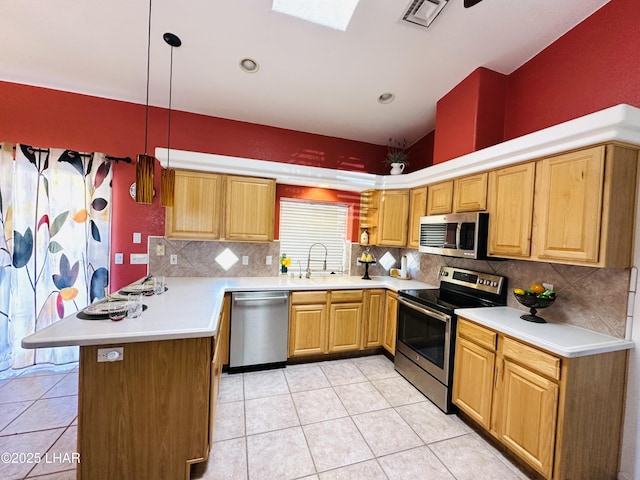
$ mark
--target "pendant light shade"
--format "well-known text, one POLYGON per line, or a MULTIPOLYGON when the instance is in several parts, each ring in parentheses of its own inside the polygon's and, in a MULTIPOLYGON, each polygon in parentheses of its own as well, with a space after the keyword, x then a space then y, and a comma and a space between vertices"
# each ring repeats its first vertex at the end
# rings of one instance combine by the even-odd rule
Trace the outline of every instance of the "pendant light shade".
POLYGON ((139 203, 152 203, 154 194, 154 176, 155 158, 149 155, 144 154, 140 154, 137 156, 136 169, 136 201, 139 203))
POLYGON ((149 0, 148 23, 147 65, 146 80, 146 92, 145 125, 144 154, 137 155, 136 168, 136 202, 149 204, 153 202, 154 190, 153 186, 154 182, 155 157, 147 154, 148 140, 149 108, 149 90, 150 68, 151 19, 152 0, 149 0))
POLYGON ((169 83, 168 125, 167 146, 167 168, 162 170, 161 183, 161 205, 171 208, 174 204, 175 170, 170 168, 170 157, 171 151, 170 147, 171 139, 171 117, 172 95, 173 58, 173 53, 174 47, 180 47, 182 43, 179 37, 172 33, 168 32, 163 35, 164 40, 171 48, 169 83))

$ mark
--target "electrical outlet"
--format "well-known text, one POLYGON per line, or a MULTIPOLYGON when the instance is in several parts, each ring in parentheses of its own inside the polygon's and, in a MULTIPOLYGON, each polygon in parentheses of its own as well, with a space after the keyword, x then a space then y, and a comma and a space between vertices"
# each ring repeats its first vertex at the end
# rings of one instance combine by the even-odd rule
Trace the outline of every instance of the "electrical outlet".
POLYGON ((112 347, 110 348, 102 348, 98 349, 97 358, 97 362, 108 362, 123 361, 123 347, 112 347))
POLYGON ((164 256, 165 254, 165 245, 159 244, 156 247, 156 255, 159 256, 164 256))
POLYGON ((249 265, 249 256, 245 255, 243 255, 242 258, 242 265, 246 266, 249 265))
POLYGON ((178 256, 175 254, 171 254, 170 257, 170 264, 173 265, 177 265, 178 263, 178 256))
POLYGON ((266 265, 272 265, 272 257, 271 255, 267 255, 266 258, 266 265))

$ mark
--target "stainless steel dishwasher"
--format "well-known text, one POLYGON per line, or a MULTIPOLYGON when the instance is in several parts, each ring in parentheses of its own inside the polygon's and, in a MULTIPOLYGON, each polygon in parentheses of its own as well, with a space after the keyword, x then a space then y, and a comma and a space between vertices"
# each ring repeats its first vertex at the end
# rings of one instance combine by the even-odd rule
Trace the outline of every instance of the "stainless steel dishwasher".
POLYGON ((232 292, 229 370, 260 366, 266 367, 282 364, 287 361, 289 306, 289 291, 262 291, 258 292, 232 292))

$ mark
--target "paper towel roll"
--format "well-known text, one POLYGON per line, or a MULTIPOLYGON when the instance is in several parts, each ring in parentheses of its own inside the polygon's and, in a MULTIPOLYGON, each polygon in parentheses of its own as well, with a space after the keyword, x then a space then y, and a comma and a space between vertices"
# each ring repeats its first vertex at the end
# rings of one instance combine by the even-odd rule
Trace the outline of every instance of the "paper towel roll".
POLYGON ((405 255, 403 256, 402 256, 401 260, 400 277, 402 278, 406 278, 407 276, 407 256, 405 255))

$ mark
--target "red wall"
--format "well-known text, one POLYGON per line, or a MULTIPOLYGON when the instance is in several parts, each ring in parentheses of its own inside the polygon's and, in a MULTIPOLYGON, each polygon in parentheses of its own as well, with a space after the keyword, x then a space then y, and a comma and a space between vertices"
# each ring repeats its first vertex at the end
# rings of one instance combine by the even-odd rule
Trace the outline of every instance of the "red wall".
POLYGON ((436 117, 436 128, 433 158, 434 165, 483 148, 493 145, 502 141, 503 131, 503 115, 507 77, 497 72, 481 67, 473 72, 437 102, 436 117))
MULTIPOLYGON (((133 158, 144 150, 144 106, 130 103, 5 82, 0 82, 0 97, 3 101, 0 117, 0 140, 16 143, 25 143, 40 147, 55 147, 75 149, 81 151, 98 151, 117 156, 128 156, 133 158)), ((172 112, 172 148, 258 159, 374 173, 385 173, 384 159, 386 154, 386 147, 336 138, 181 112, 172 112)), ((146 253, 148 235, 164 235, 164 211, 156 197, 152 205, 137 204, 129 196, 129 187, 135 180, 135 166, 120 163, 114 167, 112 223, 112 252, 122 252, 126 256, 124 265, 111 265, 111 288, 118 288, 144 275, 147 265, 128 265, 129 253, 146 253), (133 232, 142 232, 142 244, 132 244, 133 232)), ((166 109, 150 108, 149 153, 153 154, 155 146, 166 146, 166 109)), ((159 191, 160 171, 157 165, 155 190, 159 191)))
POLYGON ((509 76, 509 81, 505 113, 505 140, 510 139, 624 102, 640 108, 640 3, 636 0, 613 0, 537 55, 509 76))
POLYGON ((409 163, 406 172, 413 172, 433 165, 434 150, 435 130, 434 129, 409 148, 409 163))

